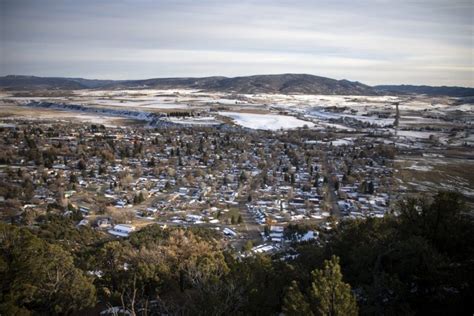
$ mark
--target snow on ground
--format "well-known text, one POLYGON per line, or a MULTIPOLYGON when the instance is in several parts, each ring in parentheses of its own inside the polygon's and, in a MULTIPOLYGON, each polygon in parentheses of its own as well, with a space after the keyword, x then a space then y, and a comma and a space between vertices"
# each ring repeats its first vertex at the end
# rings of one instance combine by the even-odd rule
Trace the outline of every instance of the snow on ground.
POLYGON ((175 104, 157 103, 152 103, 148 104, 145 104, 141 106, 147 108, 162 109, 182 109, 189 108, 189 106, 185 104, 175 104))
POLYGON ((267 104, 271 104, 277 107, 284 107, 305 106, 309 107, 316 106, 364 106, 368 105, 375 106, 385 106, 390 103, 399 100, 399 97, 393 96, 357 96, 335 95, 294 95, 272 94, 257 94, 253 95, 249 94, 245 94, 244 97, 255 102, 262 102, 267 104))
POLYGON ((235 123, 244 127, 254 129, 271 130, 288 129, 292 129, 305 126, 309 127, 313 127, 315 125, 313 123, 295 118, 297 117, 275 114, 259 114, 249 113, 227 112, 220 112, 217 114, 229 117, 233 119, 235 123))
POLYGON ((474 112, 474 105, 472 104, 461 104, 463 105, 459 105, 458 110, 467 112, 469 111, 474 112))
POLYGON ((142 107, 146 108, 167 109, 181 109, 190 107, 186 104, 174 103, 166 103, 161 101, 157 102, 151 102, 147 100, 128 101, 127 99, 126 101, 120 100, 121 101, 115 100, 95 100, 91 102, 80 102, 83 104, 92 105, 113 106, 117 107, 136 108, 142 107))
POLYGON ((168 122, 169 121, 176 124, 191 125, 206 125, 204 126, 211 125, 219 125, 223 123, 219 121, 215 119, 217 118, 210 116, 212 117, 204 117, 184 118, 180 118, 172 117, 168 118, 168 122))
POLYGON ((353 139, 351 138, 341 138, 343 139, 339 139, 332 141, 331 142, 333 146, 351 145, 353 144, 353 139))
POLYGON ((344 118, 348 118, 366 123, 368 123, 379 126, 383 127, 391 125, 394 123, 394 118, 381 118, 374 116, 353 115, 349 114, 332 112, 316 109, 318 110, 311 110, 308 112, 308 116, 313 116, 324 120, 344 118))
POLYGON ((397 132, 397 136, 400 136, 408 138, 427 139, 432 135, 436 136, 440 133, 429 131, 412 131, 400 130, 398 131, 397 132))
POLYGON ((329 123, 321 121, 321 122, 318 123, 318 127, 319 126, 336 129, 336 130, 340 130, 350 132, 356 131, 355 129, 345 126, 341 124, 329 123))
POLYGON ((416 163, 412 165, 406 168, 406 169, 420 171, 430 171, 434 168, 432 166, 426 165, 420 165, 417 163, 416 163))

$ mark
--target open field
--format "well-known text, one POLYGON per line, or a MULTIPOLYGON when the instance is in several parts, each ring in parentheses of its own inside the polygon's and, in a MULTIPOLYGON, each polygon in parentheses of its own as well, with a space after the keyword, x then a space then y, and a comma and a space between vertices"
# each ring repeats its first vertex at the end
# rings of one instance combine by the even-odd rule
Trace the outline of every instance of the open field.
POLYGON ((162 124, 191 127, 216 127, 220 125, 272 131, 283 129, 307 128, 336 136, 329 141, 317 141, 338 147, 356 146, 357 140, 369 136, 388 145, 393 144, 399 151, 395 160, 395 167, 398 171, 395 175, 403 189, 410 192, 425 192, 437 189, 457 189, 470 198, 474 197, 473 182, 474 167, 472 161, 474 107, 468 99, 450 97, 404 96, 365 96, 254 94, 235 94, 202 92, 198 90, 176 89, 162 90, 150 89, 100 90, 0 92, 0 114, 5 123, 19 119, 47 120, 61 122, 81 122, 104 125, 110 127, 131 126, 158 127, 162 124), (397 103, 400 113, 398 128, 395 124, 397 103), (53 108, 42 108, 40 102, 54 104, 53 108), (78 105, 84 108, 72 109, 62 105, 78 105), (35 102, 41 106, 30 106, 35 102))

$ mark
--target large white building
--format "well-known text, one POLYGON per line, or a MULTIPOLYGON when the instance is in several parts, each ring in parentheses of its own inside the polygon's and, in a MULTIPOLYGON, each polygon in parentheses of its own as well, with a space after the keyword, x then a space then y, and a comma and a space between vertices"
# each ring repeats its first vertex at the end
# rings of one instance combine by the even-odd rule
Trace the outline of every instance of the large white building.
POLYGON ((134 232, 135 231, 135 227, 131 225, 122 224, 118 224, 114 226, 113 229, 107 231, 110 233, 110 234, 121 237, 128 237, 130 233, 134 232))

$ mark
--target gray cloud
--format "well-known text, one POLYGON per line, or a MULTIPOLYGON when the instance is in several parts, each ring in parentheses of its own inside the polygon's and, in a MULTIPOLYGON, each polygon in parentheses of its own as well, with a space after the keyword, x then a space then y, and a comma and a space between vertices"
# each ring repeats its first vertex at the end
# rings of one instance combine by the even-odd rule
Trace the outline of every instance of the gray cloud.
POLYGON ((426 1, 386 1, 380 0, 346 1, 153 1, 149 0, 51 1, 0 0, 1 10, 1 74, 29 74, 49 76, 74 76, 124 79, 172 76, 239 75, 288 72, 309 73, 337 78, 346 78, 371 84, 388 83, 401 83, 474 86, 473 72, 473 6, 471 1, 434 0, 426 1))

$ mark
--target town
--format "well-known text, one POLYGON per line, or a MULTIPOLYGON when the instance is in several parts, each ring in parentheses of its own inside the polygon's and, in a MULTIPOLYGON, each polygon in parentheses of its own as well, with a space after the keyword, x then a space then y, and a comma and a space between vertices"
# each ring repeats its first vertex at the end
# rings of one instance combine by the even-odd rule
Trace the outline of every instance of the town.
POLYGON ((161 316, 245 316, 474 315, 474 151, 473 0, 401 1, 226 1, 116 1, 0 0, 0 315, 161 316))
POLYGON ((90 226, 112 236, 125 237, 131 232, 153 223, 166 227, 197 225, 218 230, 230 246, 238 250, 267 251, 276 252, 295 237, 285 234, 285 227, 292 224, 310 224, 315 230, 310 232, 311 238, 317 238, 319 233, 332 229, 334 224, 346 218, 381 217, 390 210, 391 201, 398 195, 393 178, 393 165, 394 147, 368 138, 360 138, 350 146, 332 143, 331 134, 307 129, 272 131, 255 131, 233 127, 155 128, 109 127, 93 124, 63 124, 56 122, 32 122, 18 120, 13 124, 1 126, 1 202, 5 210, 2 214, 4 221, 32 224, 39 215, 53 213, 74 218, 78 226, 90 226))

